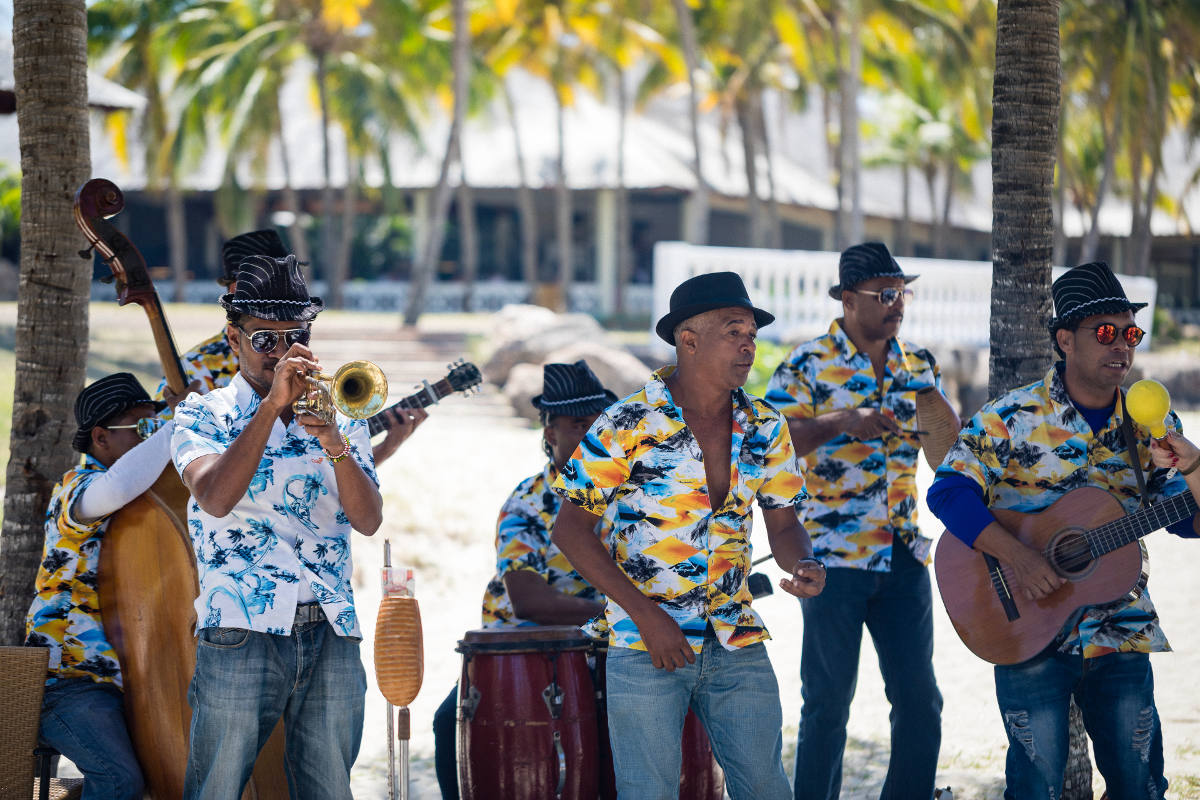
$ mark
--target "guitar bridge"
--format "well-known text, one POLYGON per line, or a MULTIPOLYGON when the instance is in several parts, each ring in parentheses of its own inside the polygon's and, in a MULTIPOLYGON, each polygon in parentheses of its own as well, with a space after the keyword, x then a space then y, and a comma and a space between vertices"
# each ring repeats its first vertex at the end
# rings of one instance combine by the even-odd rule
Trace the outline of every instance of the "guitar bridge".
POLYGON ((1003 608, 1008 621, 1013 622, 1020 618, 1020 613, 1016 606, 1011 590, 1002 571, 1000 563, 997 559, 989 554, 984 553, 983 557, 987 566, 993 587, 1003 608))

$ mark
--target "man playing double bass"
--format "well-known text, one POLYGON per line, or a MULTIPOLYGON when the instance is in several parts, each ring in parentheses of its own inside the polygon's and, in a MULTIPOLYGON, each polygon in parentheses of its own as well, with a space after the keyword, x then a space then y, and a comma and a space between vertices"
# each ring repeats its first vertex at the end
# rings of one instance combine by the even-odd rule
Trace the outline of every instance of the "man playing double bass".
MULTIPOLYGON (((1020 601, 1035 601, 1050 596, 1065 583, 1041 552, 1024 544, 995 519, 988 507, 1040 513, 1072 490, 1089 485, 1108 491, 1129 514, 1143 501, 1152 502, 1182 493, 1187 488, 1184 477, 1153 466, 1150 433, 1125 415, 1121 388, 1143 335, 1133 317, 1145 304, 1131 303, 1107 264, 1096 262, 1074 267, 1053 283, 1055 314, 1049 325, 1059 360, 1040 382, 1017 388, 986 404, 964 428, 937 473, 927 499, 930 508, 960 541, 997 559, 1014 577, 1020 601)), ((1110 800, 1161 798, 1165 791, 1161 729, 1154 699, 1149 653, 1170 650, 1146 587, 1145 570, 1133 592, 1110 603, 1089 606, 1040 653, 1025 662, 995 667, 996 695, 1009 741, 1005 798, 1053 797, 1061 792, 1067 755, 1069 702, 1072 694, 1081 711, 1110 800)), ((1194 517, 1167 528, 1180 536, 1196 536, 1200 519, 1194 517)), ((1172 412, 1165 425, 1178 434, 1180 421, 1172 412)))
POLYGON ((235 798, 249 779, 255 759, 277 721, 283 719, 290 794, 294 797, 350 798, 350 771, 361 741, 366 680, 359 652, 361 636, 351 585, 350 529, 372 535, 382 522, 382 507, 365 422, 337 415, 333 423, 293 411, 292 404, 308 391, 307 375, 320 367, 308 345, 311 322, 323 308, 320 298, 310 297, 294 254, 279 259, 254 254, 241 261, 235 290, 220 298, 229 320, 228 337, 240 369, 229 385, 203 396, 191 395, 177 408, 172 446, 175 465, 192 495, 188 520, 198 567, 196 666, 188 696, 193 710, 184 794, 188 798, 235 798))
POLYGON ((97 585, 101 549, 111 516, 153 484, 170 460, 171 422, 143 441, 145 425, 166 403, 153 401, 131 373, 116 373, 95 381, 80 392, 73 407, 78 426, 71 445, 83 456, 80 464, 66 473, 54 488, 46 515, 43 558, 36 579, 36 595, 26 618, 26 646, 48 647, 51 653, 42 709, 39 741, 68 757, 84 774, 84 799, 142 798, 143 778, 123 716, 122 671, 115 651, 104 630, 97 585))

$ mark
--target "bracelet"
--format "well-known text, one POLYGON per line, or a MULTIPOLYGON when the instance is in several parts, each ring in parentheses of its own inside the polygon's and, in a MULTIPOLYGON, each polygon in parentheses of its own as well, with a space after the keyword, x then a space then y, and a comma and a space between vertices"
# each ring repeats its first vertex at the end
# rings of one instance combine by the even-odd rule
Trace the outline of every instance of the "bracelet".
POLYGON ((821 568, 823 572, 827 572, 827 567, 821 559, 814 556, 809 557, 798 560, 797 564, 804 562, 814 562, 821 568))
POLYGON ((1200 455, 1198 455, 1191 465, 1185 469, 1180 470, 1178 474, 1185 476, 1189 475, 1197 469, 1197 467, 1200 467, 1200 455))
POLYGON ((350 451, 350 444, 345 434, 341 434, 342 441, 344 446, 341 452, 336 455, 330 453, 322 448, 331 463, 337 463, 346 457, 350 451))

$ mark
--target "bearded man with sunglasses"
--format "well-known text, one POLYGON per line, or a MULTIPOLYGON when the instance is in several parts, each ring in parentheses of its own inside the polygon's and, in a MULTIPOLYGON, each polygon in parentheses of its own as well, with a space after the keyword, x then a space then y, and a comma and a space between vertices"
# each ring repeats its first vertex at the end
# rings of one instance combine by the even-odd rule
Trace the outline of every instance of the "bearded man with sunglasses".
MULTIPOLYGON (((1121 387, 1133 364, 1134 350, 1144 336, 1133 315, 1146 304, 1130 302, 1115 275, 1103 262, 1093 262, 1068 270, 1051 286, 1056 316, 1049 322, 1054 347, 1060 358, 1041 381, 1012 390, 987 404, 966 424, 945 460, 927 497, 929 507, 962 542, 995 558, 1011 570, 1020 600, 1036 601, 1055 592, 1064 582, 1042 553, 1022 543, 994 518, 989 507, 1029 513, 1042 511, 1073 489, 1089 485, 1108 491, 1129 514, 1140 506, 1182 493, 1187 488, 1184 476, 1153 465, 1150 431, 1125 416, 1121 387)), ((1165 791, 1161 730, 1153 696, 1153 678, 1148 654, 1170 650, 1146 587, 1145 561, 1142 576, 1133 592, 1113 602, 1084 608, 1043 652, 1022 663, 995 667, 996 696, 1009 740, 1006 768, 1006 798, 1048 797, 1061 791, 1067 754, 1069 705, 1072 694, 1081 711, 1111 800, 1161 798, 1165 791)), ((1196 517, 1167 528, 1180 536, 1195 536, 1200 529, 1196 517)), ((1180 421, 1172 411, 1166 421, 1167 429, 1180 432, 1180 421)))
POLYGON ((292 404, 308 391, 307 374, 321 367, 308 345, 311 322, 324 307, 320 298, 310 297, 294 254, 279 259, 256 254, 241 261, 235 290, 220 298, 229 320, 227 335, 240 367, 229 385, 202 396, 191 395, 176 409, 173 460, 193 498, 187 519, 198 563, 197 658, 188 698, 193 710, 184 793, 185 798, 229 798, 241 795, 259 751, 278 720, 284 720, 290 794, 298 798, 350 798, 350 771, 361 743, 366 679, 359 652, 361 636, 351 585, 350 529, 372 535, 382 522, 382 505, 365 421, 337 415, 333 423, 293 412, 292 404))
POLYGON ((840 793, 847 720, 856 685, 863 626, 870 632, 891 706, 891 759, 880 797, 901 800, 932 797, 940 742, 941 697, 932 666, 932 590, 927 568, 932 542, 921 534, 917 524, 916 462, 921 445, 916 426, 916 391, 941 388, 939 370, 930 352, 897 339, 914 275, 906 275, 883 243, 864 243, 848 248, 839 259, 839 281, 828 293, 842 303, 843 313, 823 336, 798 346, 774 372, 765 398, 786 416, 797 455, 810 459, 805 475, 811 497, 805 519, 815 553, 828 569, 824 592, 800 601, 804 620, 801 664, 802 696, 793 795, 799 799, 836 800, 840 793))

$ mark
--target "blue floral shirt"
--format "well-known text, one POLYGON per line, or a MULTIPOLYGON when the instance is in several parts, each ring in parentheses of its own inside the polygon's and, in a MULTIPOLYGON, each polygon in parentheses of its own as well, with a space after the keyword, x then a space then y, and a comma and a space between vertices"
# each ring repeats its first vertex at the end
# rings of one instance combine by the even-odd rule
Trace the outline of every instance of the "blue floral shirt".
MULTIPOLYGON (((189 503, 188 525, 198 564, 200 594, 196 600, 197 628, 234 627, 281 635, 290 635, 300 589, 306 583, 339 635, 361 638, 351 586, 350 524, 339 501, 333 466, 325 456, 320 442, 294 420, 287 426, 276 420, 257 470, 245 495, 227 516, 218 519, 205 513, 194 500, 189 503)), ((180 474, 197 457, 222 454, 250 421, 263 401, 239 373, 228 386, 201 396, 192 394, 177 407, 172 445, 174 463, 180 474)), ((366 422, 337 415, 337 425, 350 441, 353 457, 377 486, 366 422)))

